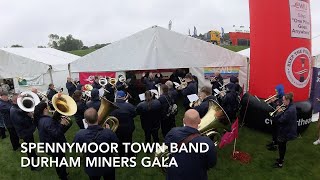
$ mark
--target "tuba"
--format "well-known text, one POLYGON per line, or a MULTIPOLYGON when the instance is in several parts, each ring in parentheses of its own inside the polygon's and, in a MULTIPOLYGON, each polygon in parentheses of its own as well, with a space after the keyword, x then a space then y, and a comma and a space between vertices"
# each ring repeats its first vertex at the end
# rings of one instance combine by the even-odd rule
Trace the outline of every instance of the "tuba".
POLYGON ((114 110, 118 108, 120 108, 119 107, 115 105, 115 104, 103 97, 101 97, 101 103, 100 107, 98 111, 98 124, 103 126, 104 127, 108 124, 110 125, 110 129, 114 132, 118 129, 119 125, 119 121, 116 117, 108 115, 114 110))
POLYGON ((33 112, 36 105, 40 103, 40 99, 37 94, 34 93, 30 91, 26 91, 21 93, 17 100, 17 104, 21 110, 22 110, 29 113, 29 112, 33 112))
MULTIPOLYGON (((201 123, 198 126, 198 130, 202 136, 206 136, 213 140, 214 144, 217 146, 223 133, 227 131, 231 132, 231 123, 229 118, 223 109, 216 101, 210 100, 209 101, 209 106, 208 111, 205 116, 201 119, 201 123)), ((170 153, 167 146, 163 147, 162 146, 162 150, 157 150, 155 154, 155 158, 158 158, 161 162, 163 157, 165 161, 161 163, 166 164, 168 164, 170 153)), ((163 172, 167 172, 165 168, 161 168, 163 172)))

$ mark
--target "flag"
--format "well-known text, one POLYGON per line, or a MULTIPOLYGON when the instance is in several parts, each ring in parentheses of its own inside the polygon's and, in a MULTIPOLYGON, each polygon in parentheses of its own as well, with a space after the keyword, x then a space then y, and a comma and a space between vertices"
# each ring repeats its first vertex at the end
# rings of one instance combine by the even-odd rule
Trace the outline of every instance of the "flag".
POLYGON ((232 125, 232 131, 230 132, 226 132, 221 139, 221 143, 220 141, 219 146, 220 149, 224 147, 226 145, 231 143, 234 139, 238 138, 238 118, 232 125))

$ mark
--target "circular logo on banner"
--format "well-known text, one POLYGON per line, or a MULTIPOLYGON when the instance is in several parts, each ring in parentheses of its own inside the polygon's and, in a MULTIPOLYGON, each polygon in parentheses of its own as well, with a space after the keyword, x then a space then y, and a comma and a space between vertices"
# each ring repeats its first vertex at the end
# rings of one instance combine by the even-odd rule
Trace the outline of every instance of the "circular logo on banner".
POLYGON ((311 55, 310 51, 306 48, 301 47, 301 48, 296 49, 288 56, 285 67, 286 74, 288 79, 291 83, 293 85, 298 88, 305 88, 308 83, 310 79, 311 73, 311 55))

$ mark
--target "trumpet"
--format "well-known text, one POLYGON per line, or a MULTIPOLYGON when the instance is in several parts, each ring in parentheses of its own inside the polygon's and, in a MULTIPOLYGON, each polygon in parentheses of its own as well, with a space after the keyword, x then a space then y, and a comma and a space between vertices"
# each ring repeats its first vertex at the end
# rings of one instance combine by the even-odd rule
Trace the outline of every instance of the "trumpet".
POLYGON ((181 77, 178 77, 180 82, 180 86, 176 89, 181 90, 186 88, 188 84, 185 80, 186 79, 182 79, 181 77))
POLYGON ((270 116, 272 117, 277 116, 279 112, 277 111, 281 110, 282 112, 285 111, 286 107, 285 108, 285 104, 283 104, 281 105, 274 110, 274 111, 269 113, 270 116))
POLYGON ((276 94, 270 97, 263 101, 267 103, 269 103, 267 102, 274 98, 279 99, 275 97, 278 95, 276 94))

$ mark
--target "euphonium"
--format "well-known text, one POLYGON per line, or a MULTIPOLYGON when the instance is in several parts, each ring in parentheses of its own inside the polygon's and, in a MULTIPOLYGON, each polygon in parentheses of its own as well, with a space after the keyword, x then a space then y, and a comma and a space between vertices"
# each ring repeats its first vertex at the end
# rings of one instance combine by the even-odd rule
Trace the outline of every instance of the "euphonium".
POLYGON ((39 99, 38 95, 30 91, 26 91, 21 93, 17 100, 17 104, 21 110, 25 111, 26 112, 33 112, 36 105, 40 103, 40 99, 39 99))
POLYGON ((99 84, 104 87, 105 86, 108 84, 108 80, 105 78, 100 78, 99 80, 99 84))
POLYGON ((107 123, 110 125, 110 129, 114 132, 118 129, 119 125, 119 121, 116 117, 112 116, 109 116, 109 115, 113 110, 118 108, 119 107, 105 98, 103 97, 101 97, 101 103, 100 107, 98 111, 98 121, 99 125, 103 125, 101 126, 105 128, 107 123))
MULTIPOLYGON (((213 140, 215 145, 219 145, 218 144, 222 135, 225 131, 231 131, 231 123, 229 118, 223 109, 217 102, 213 100, 209 100, 209 106, 208 111, 205 116, 201 119, 201 122, 198 127, 198 130, 202 136, 206 136, 213 140)), ((168 163, 170 152, 168 152, 168 147, 164 147, 167 149, 163 152, 162 150, 161 153, 158 149, 155 155, 156 159, 157 157, 161 162, 162 158, 166 158, 164 164, 168 164, 168 163)), ((165 168, 161 168, 164 173, 166 170, 165 168)))

